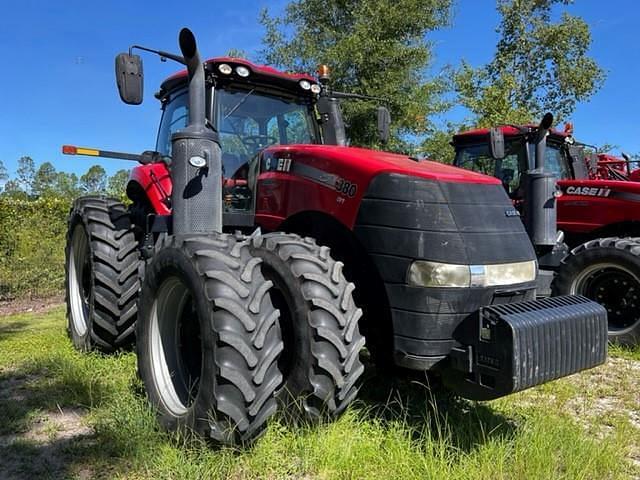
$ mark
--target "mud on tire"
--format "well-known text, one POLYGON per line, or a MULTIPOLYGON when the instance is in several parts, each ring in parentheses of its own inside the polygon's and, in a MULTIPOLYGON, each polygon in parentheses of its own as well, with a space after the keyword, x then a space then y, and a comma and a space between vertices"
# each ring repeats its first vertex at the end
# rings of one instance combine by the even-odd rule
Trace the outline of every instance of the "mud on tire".
POLYGON ((221 444, 242 444, 252 441, 264 430, 267 420, 275 413, 277 406, 273 393, 283 380, 276 361, 283 348, 278 319, 278 311, 273 307, 268 292, 272 282, 265 281, 260 270, 261 259, 251 256, 246 238, 220 234, 208 236, 166 237, 147 266, 140 301, 140 314, 137 331, 138 370, 150 401, 156 409, 161 424, 171 431, 190 431, 221 444))
POLYGON ((96 196, 80 197, 75 201, 70 212, 65 255, 65 286, 69 335, 75 347, 82 351, 97 349, 107 353, 131 346, 134 340, 139 284, 138 274, 139 260, 138 243, 135 238, 130 218, 125 205, 114 199, 96 196))
POLYGON ((609 325, 608 334, 610 342, 631 346, 640 344, 640 242, 633 238, 608 237, 589 241, 573 249, 563 261, 552 284, 552 295, 576 294, 583 295, 601 304, 607 309, 609 325))
POLYGON ((284 351, 280 360, 280 367, 284 376, 284 384, 277 394, 278 401, 291 413, 291 406, 300 406, 303 417, 312 420, 339 415, 356 396, 359 388, 358 382, 364 370, 358 354, 366 343, 357 326, 363 312, 355 305, 352 294, 355 286, 346 280, 342 272, 342 264, 331 257, 328 247, 318 246, 313 239, 292 234, 274 233, 256 237, 252 243, 252 253, 263 259, 262 270, 265 277, 273 282, 272 299, 275 306, 281 310, 280 322, 284 341, 284 351))

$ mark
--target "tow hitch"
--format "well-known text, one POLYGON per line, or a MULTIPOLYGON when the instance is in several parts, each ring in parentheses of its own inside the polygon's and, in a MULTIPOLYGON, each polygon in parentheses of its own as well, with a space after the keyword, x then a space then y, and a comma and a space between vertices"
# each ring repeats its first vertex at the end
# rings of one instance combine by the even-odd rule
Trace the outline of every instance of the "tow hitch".
POLYGON ((562 296, 520 303, 486 306, 460 324, 453 336, 460 345, 454 348, 444 369, 443 382, 450 388, 466 398, 474 400, 491 400, 605 363, 607 352, 607 313, 602 306, 582 296, 562 296))

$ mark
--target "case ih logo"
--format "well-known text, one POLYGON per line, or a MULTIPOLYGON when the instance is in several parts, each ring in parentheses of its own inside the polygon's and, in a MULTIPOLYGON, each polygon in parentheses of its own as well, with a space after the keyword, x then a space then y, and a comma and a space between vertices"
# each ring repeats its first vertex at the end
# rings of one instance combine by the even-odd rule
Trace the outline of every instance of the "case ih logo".
POLYGON ((608 197, 612 191, 608 188, 586 187, 580 187, 570 186, 566 188, 566 194, 578 195, 591 196, 608 197))

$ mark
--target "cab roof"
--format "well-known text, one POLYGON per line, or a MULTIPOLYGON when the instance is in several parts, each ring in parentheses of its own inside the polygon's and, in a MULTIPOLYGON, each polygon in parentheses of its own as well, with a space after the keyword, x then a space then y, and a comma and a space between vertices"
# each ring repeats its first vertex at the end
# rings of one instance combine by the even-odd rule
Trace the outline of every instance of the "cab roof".
MULTIPOLYGON (((289 73, 281 71, 269 66, 256 64, 245 59, 234 57, 223 56, 221 57, 216 57, 205 60, 204 65, 206 74, 212 74, 219 78, 227 78, 242 81, 255 81, 261 83, 271 84, 285 88, 298 88, 304 94, 309 93, 296 85, 302 80, 308 80, 311 84, 318 83, 317 79, 308 74, 302 73, 289 73), (228 75, 224 75, 219 72, 218 66, 224 63, 230 65, 233 69, 232 73, 228 75), (240 77, 235 70, 239 66, 243 66, 250 70, 249 76, 245 78, 240 77)), ((160 96, 187 82, 187 70, 184 69, 172 75, 162 82, 159 94, 160 96)))
MULTIPOLYGON (((459 141, 464 142, 469 142, 483 140, 489 135, 490 129, 488 128, 478 128, 459 133, 453 136, 454 143, 459 141)), ((522 135, 523 131, 531 131, 537 128, 538 124, 525 124, 520 126, 503 125, 496 127, 500 129, 505 137, 510 137, 522 135)), ((562 140, 570 135, 569 133, 554 129, 549 130, 550 135, 562 140)))

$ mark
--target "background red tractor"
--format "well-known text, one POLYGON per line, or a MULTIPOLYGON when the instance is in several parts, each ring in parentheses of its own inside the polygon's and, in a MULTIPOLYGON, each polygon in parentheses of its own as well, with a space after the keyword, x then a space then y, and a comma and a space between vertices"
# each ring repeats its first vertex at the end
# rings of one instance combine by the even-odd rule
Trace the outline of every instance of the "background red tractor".
MULTIPOLYGON (((356 396, 363 368, 359 355, 365 344, 378 366, 437 372, 451 389, 466 397, 479 400, 495 398, 602 363, 606 357, 606 311, 596 303, 574 296, 535 301, 536 257, 526 233, 498 179, 432 162, 418 162, 404 155, 342 146, 346 139, 338 99, 360 96, 331 92, 326 71, 319 77, 285 73, 236 58, 222 57, 200 62, 192 33, 185 29, 179 34, 182 56, 133 46, 185 64, 188 68, 164 81, 157 95, 163 110, 155 151, 136 155, 66 146, 64 152, 133 159, 143 164, 134 168, 126 191, 132 204, 127 208, 107 198, 78 199, 71 214, 67 260, 69 330, 78 348, 111 351, 135 340, 140 377, 164 427, 174 430, 186 428, 220 442, 237 443, 255 439, 279 405, 308 419, 339 415, 356 396), (142 283, 141 289, 129 282, 132 276, 142 283)), ((116 70, 121 98, 132 105, 142 102, 142 63, 132 52, 117 55, 116 70)), ((380 137, 388 136, 389 112, 378 109, 380 137)), ((555 232, 555 223, 542 219, 538 227, 555 232)))
MULTIPOLYGON (((537 251, 542 272, 540 293, 569 294, 581 294, 599 302, 608 309, 610 339, 620 343, 633 345, 640 341, 640 248, 637 239, 640 235, 640 183, 633 181, 637 174, 630 159, 618 159, 609 155, 588 153, 585 145, 574 140, 570 131, 550 130, 547 138, 546 167, 557 179, 558 191, 556 197, 558 227, 564 234, 553 250, 543 249, 537 251), (562 239, 571 250, 562 248, 562 239)), ((527 204, 530 200, 526 179, 535 168, 532 139, 538 130, 535 125, 514 126, 508 125, 489 129, 472 130, 454 136, 453 145, 456 151, 454 165, 495 176, 499 179, 516 207, 526 216, 527 204), (492 146, 497 140, 504 145, 503 152, 497 156, 492 146)))

